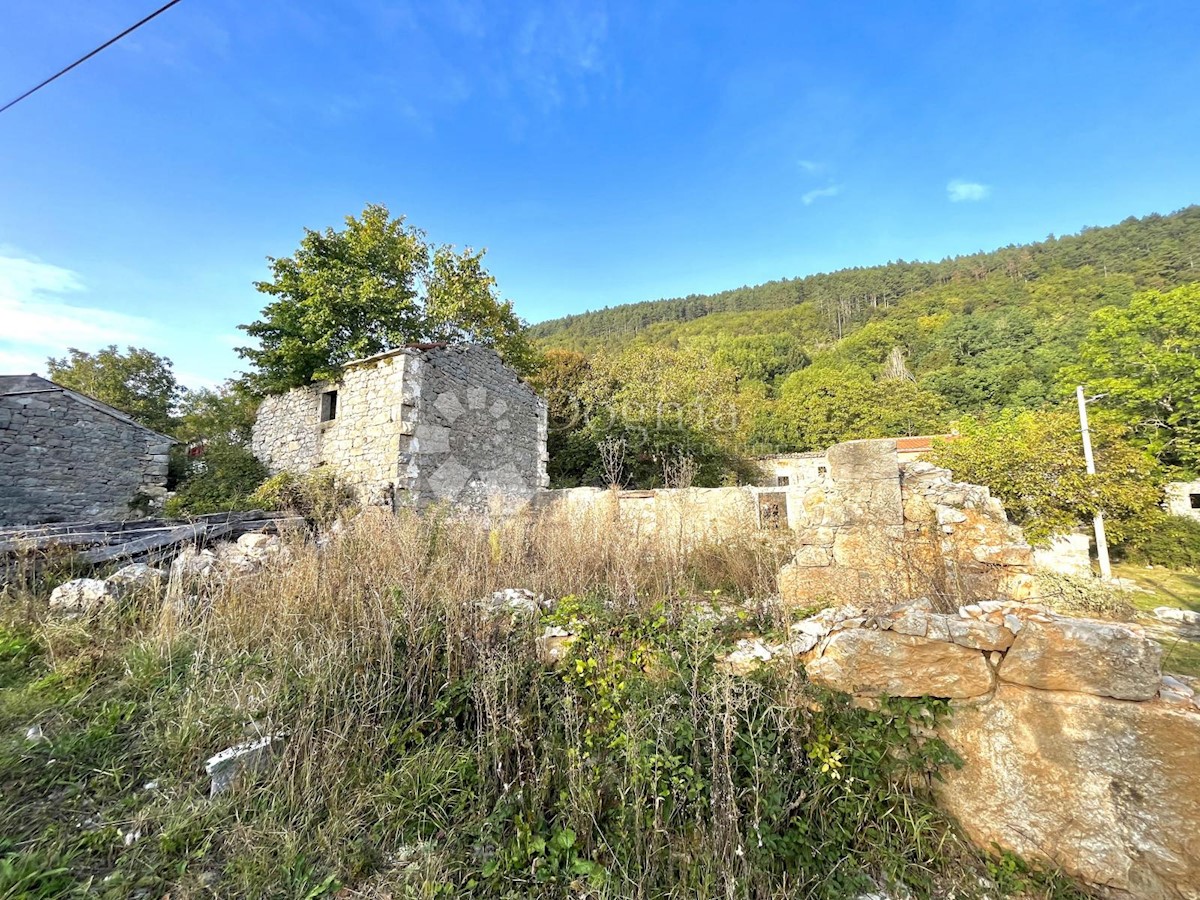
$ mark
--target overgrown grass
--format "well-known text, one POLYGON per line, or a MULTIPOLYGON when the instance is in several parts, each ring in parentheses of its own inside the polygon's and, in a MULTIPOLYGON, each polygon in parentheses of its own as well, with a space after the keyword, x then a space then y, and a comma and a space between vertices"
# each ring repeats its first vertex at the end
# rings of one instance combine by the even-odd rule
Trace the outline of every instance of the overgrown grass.
POLYGON ((750 602, 773 594, 778 549, 752 536, 715 547, 556 514, 522 517, 492 529, 431 515, 363 516, 323 548, 297 539, 276 567, 220 585, 176 587, 174 597, 131 599, 88 622, 56 623, 28 617, 29 603, 11 603, 0 641, 0 897, 517 897, 760 898, 853 896, 875 884, 907 889, 915 896, 977 896, 988 873, 1028 896, 1064 896, 1065 883, 970 852, 930 802, 929 782, 952 758, 928 727, 948 710, 937 701, 890 701, 871 711, 809 685, 798 668, 736 678, 717 670, 713 655, 738 629, 782 627, 771 607, 750 602), (201 764, 208 755, 249 737, 287 733, 269 767, 212 800, 201 764), (527 587, 563 601, 540 618, 484 609, 476 600, 506 586, 527 587), (537 638, 544 624, 569 624, 580 636, 557 667, 539 657, 537 638), (716 598, 737 609, 726 623, 694 612, 716 598))

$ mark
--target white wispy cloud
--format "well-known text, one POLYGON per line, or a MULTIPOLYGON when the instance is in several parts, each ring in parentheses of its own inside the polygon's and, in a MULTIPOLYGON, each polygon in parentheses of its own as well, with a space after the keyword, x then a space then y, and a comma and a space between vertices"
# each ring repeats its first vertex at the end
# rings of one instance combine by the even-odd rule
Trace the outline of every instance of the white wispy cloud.
POLYGON ((948 199, 952 202, 972 202, 984 200, 991 194, 991 187, 982 183, 966 181, 959 179, 953 179, 947 185, 947 191, 948 199))
POLYGON ((809 174, 818 174, 826 169, 825 164, 817 161, 802 159, 797 161, 797 165, 805 172, 809 174))
POLYGON ((834 184, 826 187, 814 189, 807 192, 802 196, 801 200, 804 205, 810 205, 818 199, 835 196, 841 192, 843 186, 834 184))
POLYGON ((145 344, 153 341, 157 330, 154 323, 148 319, 67 302, 64 298, 85 292, 85 287, 78 274, 71 270, 15 254, 5 248, 0 248, 0 337, 0 371, 21 373, 43 370, 46 357, 64 355, 69 346, 90 351, 109 344, 145 344))

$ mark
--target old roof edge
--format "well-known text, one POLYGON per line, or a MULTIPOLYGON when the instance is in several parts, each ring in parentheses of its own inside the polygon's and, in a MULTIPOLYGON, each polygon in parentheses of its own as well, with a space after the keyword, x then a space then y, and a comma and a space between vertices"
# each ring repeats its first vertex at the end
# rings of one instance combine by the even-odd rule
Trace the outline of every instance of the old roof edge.
POLYGON ((88 407, 141 430, 162 438, 172 443, 179 443, 178 439, 157 431, 141 423, 124 413, 94 398, 37 375, 13 376, 33 380, 36 385, 17 390, 3 392, 3 396, 17 396, 30 394, 60 392, 69 396, 88 407))

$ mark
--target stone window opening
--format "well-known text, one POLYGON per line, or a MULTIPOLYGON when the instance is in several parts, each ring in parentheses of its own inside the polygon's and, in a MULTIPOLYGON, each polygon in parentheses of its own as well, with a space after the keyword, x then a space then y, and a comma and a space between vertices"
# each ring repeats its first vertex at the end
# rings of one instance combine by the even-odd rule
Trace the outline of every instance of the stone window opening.
POLYGON ((781 530, 787 527, 787 494, 779 492, 759 493, 758 500, 759 528, 766 530, 781 530))
POLYGON ((320 394, 320 420, 322 423, 334 421, 337 415, 338 393, 335 389, 320 394))
POLYGON ((790 476, 776 476, 776 486, 785 487, 790 485, 790 476))
POLYGON ((817 466, 817 472, 819 477, 824 477, 828 475, 828 470, 826 466, 817 466))
POLYGON ((1189 497, 1190 509, 1200 509, 1200 493, 1190 493, 1189 497))

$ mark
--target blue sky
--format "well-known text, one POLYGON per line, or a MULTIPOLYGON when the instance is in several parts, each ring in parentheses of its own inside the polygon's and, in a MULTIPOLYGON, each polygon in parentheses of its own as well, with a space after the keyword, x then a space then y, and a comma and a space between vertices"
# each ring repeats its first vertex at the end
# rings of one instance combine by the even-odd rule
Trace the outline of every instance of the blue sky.
MULTIPOLYGON (((254 320, 264 301, 250 283, 267 275, 265 256, 291 254, 305 227, 336 225, 369 202, 384 202, 439 241, 484 248, 503 293, 529 321, 618 303, 715 290, 853 265, 942 256, 1026 241, 1200 202, 1200 5, 1193 3, 944 2, 727 4, 699 3, 404 3, 379 0, 185 0, 149 25, 0 116, 0 371, 38 371, 47 355, 130 342, 169 355, 183 381, 197 387, 237 372, 237 324, 254 320)), ((8 0, 0 11, 0 93, 6 101, 151 11, 159 0, 8 0)))

